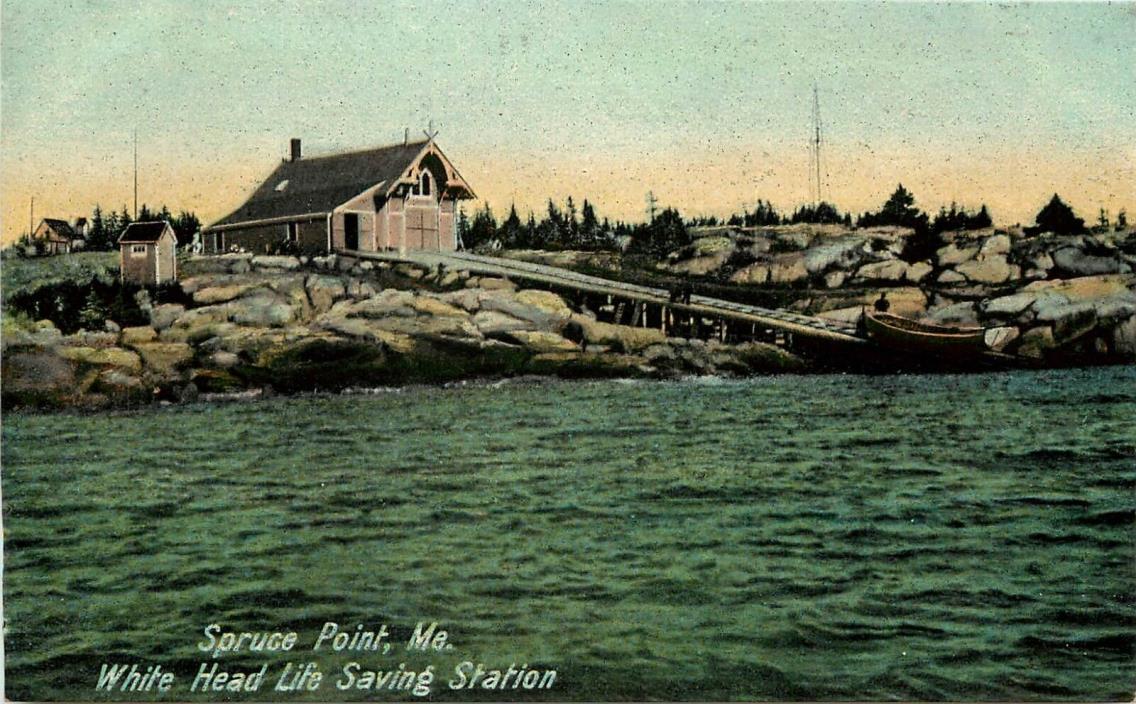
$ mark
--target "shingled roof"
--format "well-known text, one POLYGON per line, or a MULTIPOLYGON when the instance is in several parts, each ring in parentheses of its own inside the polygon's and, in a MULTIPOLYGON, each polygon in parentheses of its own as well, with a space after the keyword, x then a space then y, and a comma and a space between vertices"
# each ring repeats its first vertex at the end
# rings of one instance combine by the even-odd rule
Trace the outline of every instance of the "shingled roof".
POLYGON ((151 221, 149 222, 140 222, 130 224, 123 232, 118 241, 119 244, 126 243, 153 243, 159 240, 167 227, 169 227, 168 223, 164 221, 151 221))
POLYGON ((305 158, 281 163, 242 206, 222 219, 212 224, 210 228, 262 220, 331 212, 336 207, 383 181, 391 185, 400 178, 426 145, 426 140, 360 151, 326 156, 305 158))

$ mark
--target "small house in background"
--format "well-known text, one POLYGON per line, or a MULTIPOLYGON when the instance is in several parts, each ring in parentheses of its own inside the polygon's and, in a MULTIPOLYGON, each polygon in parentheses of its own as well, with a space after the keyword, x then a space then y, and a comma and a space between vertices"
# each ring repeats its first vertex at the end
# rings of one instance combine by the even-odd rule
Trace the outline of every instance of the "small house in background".
POLYGON ((176 252, 177 238, 172 226, 166 221, 132 223, 125 229, 119 239, 121 280, 125 283, 133 283, 150 286, 176 281, 177 277, 176 252))
POLYGON ((62 254, 72 252, 72 242, 79 237, 68 222, 64 220, 49 218, 44 218, 33 232, 33 242, 42 249, 44 254, 62 254))

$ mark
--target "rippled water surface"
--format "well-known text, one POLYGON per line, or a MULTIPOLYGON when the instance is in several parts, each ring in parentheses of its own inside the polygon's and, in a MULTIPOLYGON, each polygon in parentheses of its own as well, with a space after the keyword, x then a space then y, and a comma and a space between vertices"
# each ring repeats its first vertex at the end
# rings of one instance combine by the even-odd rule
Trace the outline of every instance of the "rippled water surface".
MULTIPOLYGON (((365 662, 439 668, 434 698, 471 697, 443 686, 456 660, 467 659, 503 668, 514 662, 558 671, 551 699, 1125 699, 1136 691, 1136 369, 963 376, 785 376, 740 381, 524 383, 169 408, 100 416, 5 414, 3 428, 7 695, 16 699, 106 698, 92 690, 101 662, 160 663, 188 682, 202 660, 195 648, 208 622, 235 629, 296 629, 309 642, 324 622, 393 624, 400 643, 418 620, 437 620, 450 630, 453 652, 365 662)), ((236 668, 314 659, 310 650, 277 657, 228 657, 218 662, 236 668)), ((292 698, 409 698, 404 694, 339 691, 330 685, 292 698)), ((343 661, 321 654, 318 664, 332 676, 343 661)), ((534 699, 539 693, 509 693, 498 698, 534 699)))

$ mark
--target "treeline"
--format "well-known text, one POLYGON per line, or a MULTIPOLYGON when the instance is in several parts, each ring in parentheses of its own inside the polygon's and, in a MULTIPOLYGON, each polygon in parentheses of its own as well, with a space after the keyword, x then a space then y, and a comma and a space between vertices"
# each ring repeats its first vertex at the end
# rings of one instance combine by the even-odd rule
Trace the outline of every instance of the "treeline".
POLYGON ((462 243, 467 249, 486 248, 600 251, 624 251, 662 256, 693 241, 686 224, 677 209, 667 208, 656 214, 650 222, 631 224, 599 217, 593 205, 586 198, 578 210, 573 198, 569 196, 562 207, 550 198, 544 215, 539 221, 532 212, 525 221, 521 219, 514 204, 505 220, 498 223, 488 203, 476 210, 471 218, 463 212, 459 214, 458 229, 462 243))
POLYGON ((132 218, 125 206, 118 212, 105 212, 96 204, 90 220, 90 229, 86 239, 86 250, 112 250, 117 248, 117 242, 123 231, 134 222, 144 222, 162 220, 169 221, 177 236, 179 247, 191 243, 193 235, 201 228, 201 223, 195 213, 183 210, 175 217, 165 204, 155 211, 144 204, 140 208, 136 219, 132 218))

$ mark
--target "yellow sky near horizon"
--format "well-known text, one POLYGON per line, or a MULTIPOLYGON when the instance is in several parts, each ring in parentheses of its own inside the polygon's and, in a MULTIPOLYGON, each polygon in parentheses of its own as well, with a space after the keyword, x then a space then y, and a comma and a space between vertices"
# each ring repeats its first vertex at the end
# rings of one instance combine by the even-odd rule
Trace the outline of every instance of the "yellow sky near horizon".
POLYGON ((303 138, 307 154, 359 149, 400 140, 407 124, 415 138, 430 119, 442 129, 439 143, 479 194, 500 215, 512 204, 542 214, 548 199, 591 199, 601 217, 642 222, 648 190, 686 215, 729 216, 763 198, 786 213, 809 200, 808 141, 814 84, 821 94, 827 200, 854 214, 877 209, 901 181, 930 213, 955 201, 970 208, 986 202, 997 225, 1028 223, 1055 191, 1090 223, 1104 209, 1136 208, 1136 4, 809 3, 596 0, 592 3, 510 0, 487 3, 389 0, 361 16, 349 0, 147 1, 107 0, 80 6, 67 0, 12 1, 0 4, 0 240, 8 244, 29 228, 29 201, 35 197, 35 218, 88 216, 96 203, 109 210, 132 206, 132 131, 139 129, 139 202, 195 211, 206 224, 234 208, 272 171, 293 136, 303 138), (51 52, 39 48, 44 36, 53 38, 51 52))

